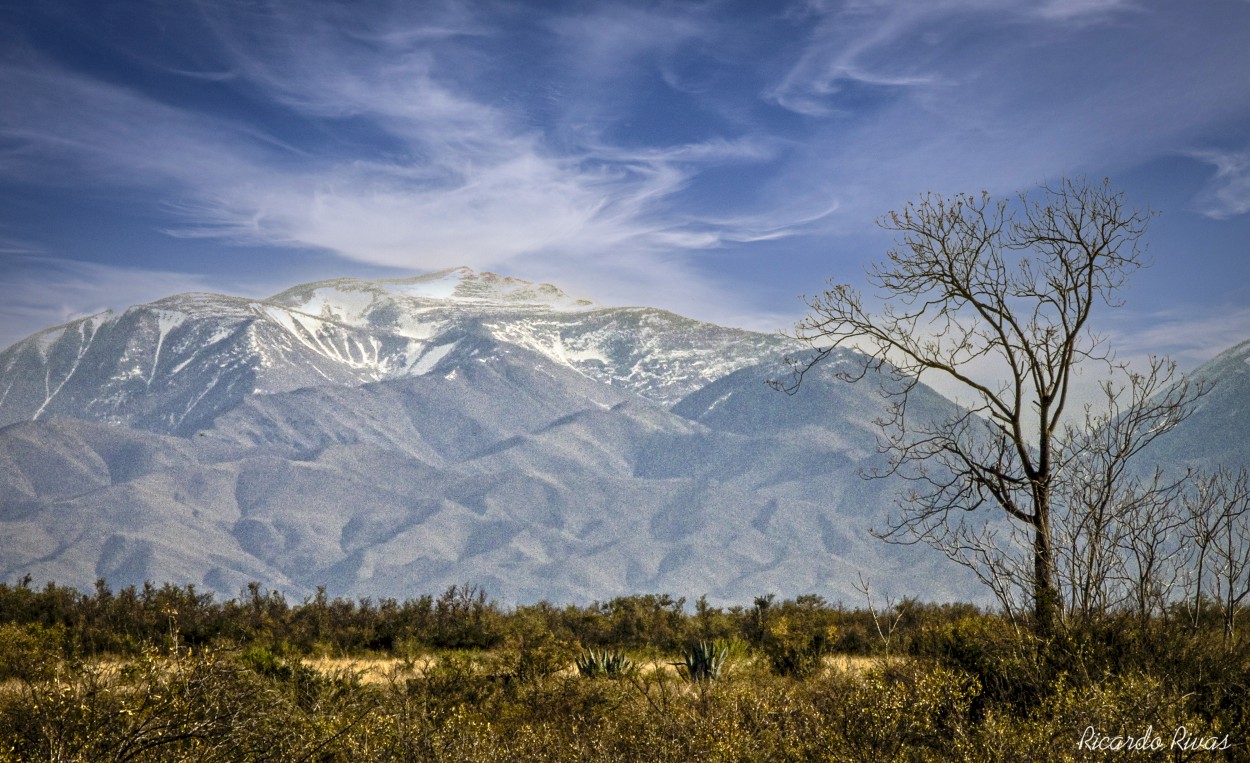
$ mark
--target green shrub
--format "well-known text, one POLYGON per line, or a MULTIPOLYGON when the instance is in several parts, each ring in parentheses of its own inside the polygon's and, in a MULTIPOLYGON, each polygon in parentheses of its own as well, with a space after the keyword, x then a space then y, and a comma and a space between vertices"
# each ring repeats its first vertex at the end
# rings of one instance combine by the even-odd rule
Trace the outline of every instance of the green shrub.
POLYGON ((22 625, 10 624, 0 625, 0 680, 15 679, 26 681, 45 680, 52 677, 66 656, 66 630, 61 626, 45 627, 34 623, 22 625))
POLYGON ((834 759, 853 761, 926 760, 949 760, 974 759, 964 756, 972 735, 971 706, 980 689, 975 679, 956 671, 929 663, 907 661, 887 663, 862 674, 836 673, 830 675, 818 688, 818 701, 830 725, 833 746, 839 751, 834 759))
POLYGON ((911 651, 914 656, 933 658, 943 665, 968 674, 976 679, 982 690, 975 707, 977 712, 984 710, 987 704, 1003 704, 1021 710, 1035 707, 1047 693, 1049 672, 1041 646, 1027 632, 1015 630, 1001 618, 990 615, 977 614, 963 616, 953 622, 927 627, 912 639, 911 651))
POLYGON ((240 662, 263 676, 284 679, 292 678, 293 671, 289 664, 277 656, 268 648, 261 646, 253 646, 243 651, 240 655, 240 662))
POLYGON ((769 625, 761 646, 771 668, 777 675, 798 678, 804 678, 813 675, 822 668, 824 657, 832 651, 834 631, 831 627, 814 630, 795 623, 789 617, 782 615, 769 625))
MULTIPOLYGON (((0 693, 0 736, 19 760, 95 761, 100 760, 160 761, 192 759, 202 761, 266 760, 299 759, 319 748, 331 751, 338 719, 319 719, 311 710, 324 705, 329 696, 323 691, 301 703, 291 684, 277 683, 224 653, 161 652, 150 648, 118 670, 84 663, 68 664, 54 679, 23 682, 18 689, 0 693)), ((348 718, 360 712, 354 702, 339 702, 337 711, 348 718)))
POLYGON ((747 621, 747 635, 751 643, 764 654, 773 672, 781 676, 804 678, 817 673, 823 666, 824 657, 830 653, 837 639, 836 612, 828 607, 820 596, 808 595, 776 604, 772 596, 758 597, 747 621))

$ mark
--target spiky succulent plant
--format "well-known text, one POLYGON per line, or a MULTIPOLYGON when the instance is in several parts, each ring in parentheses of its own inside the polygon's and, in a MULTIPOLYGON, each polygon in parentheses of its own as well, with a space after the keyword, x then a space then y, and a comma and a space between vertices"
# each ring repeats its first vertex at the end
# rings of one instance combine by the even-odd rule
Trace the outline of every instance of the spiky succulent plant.
POLYGON ((697 645, 692 646, 685 654, 683 662, 673 664, 684 670, 687 678, 692 681, 714 680, 720 677, 725 664, 728 653, 728 647, 717 643, 710 644, 701 640, 697 645))
POLYGON ((575 663, 580 675, 587 678, 604 677, 615 678, 623 675, 633 668, 633 662, 622 652, 605 650, 598 650, 588 649, 576 659, 575 663))

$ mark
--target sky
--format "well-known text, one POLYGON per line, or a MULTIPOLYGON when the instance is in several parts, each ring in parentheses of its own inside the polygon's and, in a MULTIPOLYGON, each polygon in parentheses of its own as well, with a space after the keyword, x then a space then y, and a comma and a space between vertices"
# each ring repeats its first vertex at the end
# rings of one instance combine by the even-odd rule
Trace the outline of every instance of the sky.
POLYGON ((926 192, 1016 194, 1064 177, 1109 178, 1133 205, 1157 212, 1146 237, 1153 266, 1136 274, 1098 326, 1127 357, 1166 352, 1188 369, 1250 336, 1250 3, 1245 0, 805 0, 793 2, 568 2, 164 0, 0 0, 0 347, 70 319, 191 290, 263 297, 298 283, 337 276, 399 277, 462 265, 550 283, 606 305, 647 304, 719 323, 766 331, 790 328, 805 311, 799 295, 818 293, 829 280, 863 285, 865 267, 881 257, 892 239, 873 222, 926 192))

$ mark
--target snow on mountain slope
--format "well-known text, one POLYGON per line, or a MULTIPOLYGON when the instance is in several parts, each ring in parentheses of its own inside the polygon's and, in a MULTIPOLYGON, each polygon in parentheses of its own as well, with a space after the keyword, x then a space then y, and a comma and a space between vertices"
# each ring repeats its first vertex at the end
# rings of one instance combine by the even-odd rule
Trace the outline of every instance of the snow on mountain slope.
POLYGON ((438 338, 475 320, 496 339, 530 349, 598 381, 611 384, 668 405, 704 384, 750 363, 775 355, 784 344, 777 337, 707 324, 650 307, 601 308, 586 300, 572 298, 556 287, 460 268, 409 279, 374 281, 339 279, 302 285, 272 297, 268 302, 365 330, 390 332, 440 346, 438 338))
POLYGON ((578 411, 606 409, 634 397, 630 393, 595 382, 524 349, 494 341, 487 336, 465 335, 457 340, 456 347, 422 376, 398 378, 356 387, 316 386, 281 394, 254 396, 221 417, 195 440, 228 448, 279 448, 292 453, 314 453, 330 445, 359 442, 398 451, 428 463, 443 465, 455 464, 499 440, 536 429, 578 411))
POLYGON ((402 337, 378 336, 267 304, 217 295, 195 294, 171 297, 118 314, 104 313, 35 335, 0 354, 0 424, 57 415, 130 425, 161 432, 182 433, 193 431, 249 394, 281 391, 319 384, 357 384, 380 377, 380 369, 405 363, 412 344, 402 337))

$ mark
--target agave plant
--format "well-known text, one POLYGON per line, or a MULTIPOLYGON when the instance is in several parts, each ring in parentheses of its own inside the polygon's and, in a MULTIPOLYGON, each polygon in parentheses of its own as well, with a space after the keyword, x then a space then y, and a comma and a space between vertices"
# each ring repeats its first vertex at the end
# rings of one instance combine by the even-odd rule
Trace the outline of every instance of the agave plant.
POLYGON ((701 640, 697 645, 690 648, 684 656, 684 662, 671 663, 685 670, 686 677, 692 681, 700 681, 713 680, 719 678, 724 667, 728 653, 728 647, 716 643, 710 644, 701 640))
POLYGON ((623 675, 633 668, 633 663, 623 652, 604 650, 596 651, 591 649, 586 651, 576 659, 575 663, 580 675, 587 678, 602 677, 615 678, 623 675))

